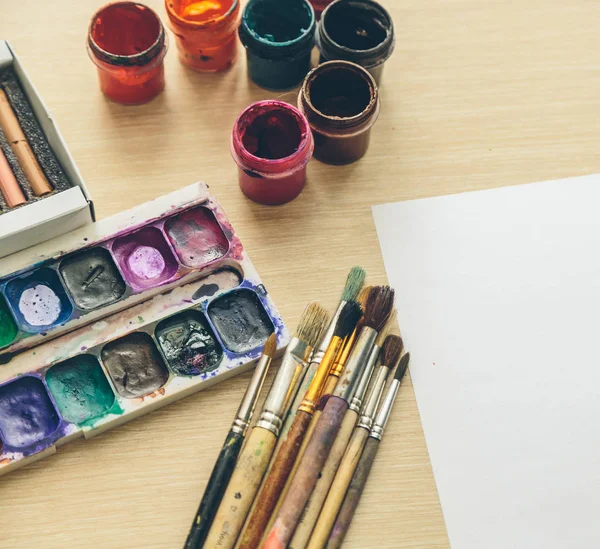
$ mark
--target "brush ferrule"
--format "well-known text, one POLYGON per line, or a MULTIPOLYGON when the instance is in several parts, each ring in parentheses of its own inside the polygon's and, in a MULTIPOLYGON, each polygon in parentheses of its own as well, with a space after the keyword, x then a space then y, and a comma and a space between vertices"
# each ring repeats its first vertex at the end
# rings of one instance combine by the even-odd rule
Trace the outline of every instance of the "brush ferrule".
POLYGON ((316 353, 322 353, 324 354, 327 350, 333 338, 338 320, 342 310, 347 302, 342 300, 339 305, 333 316, 327 329, 321 340, 316 348, 315 355, 312 360, 314 363, 316 360, 316 353))
POLYGON ((264 383, 269 366, 272 358, 264 354, 259 360, 239 407, 234 421, 232 427, 233 431, 240 434, 244 434, 250 422, 261 390, 264 383))
MULTIPOLYGON (((341 338, 334 336, 331 341, 329 347, 325 353, 320 365, 319 365, 306 393, 303 400, 298 409, 307 413, 312 414, 315 412, 317 403, 320 397, 323 388, 328 377, 330 368, 337 354, 342 343, 341 338)), ((312 367, 312 362, 310 367, 312 367)))
POLYGON ((371 437, 381 440, 384 431, 392 411, 393 405, 400 387, 400 383, 397 379, 393 379, 391 384, 386 394, 380 409, 376 417, 371 433, 371 437))
POLYGON ((368 397, 366 398, 364 406, 357 425, 370 430, 372 429, 377 408, 381 399, 390 370, 388 366, 384 365, 381 365, 374 376, 374 380, 371 386, 368 397))
POLYGON ((349 403, 354 395, 357 386, 374 344, 378 332, 368 326, 364 326, 361 331, 351 352, 341 377, 337 384, 333 395, 342 398, 349 403))
POLYGON ((366 364, 365 368, 358 384, 354 395, 350 403, 349 408, 359 414, 363 405, 363 401, 369 385, 381 348, 375 344, 372 349, 366 364))
POLYGON ((268 429, 278 436, 283 419, 289 410, 304 374, 308 366, 308 360, 312 351, 311 347, 297 337, 293 337, 287 348, 264 405, 262 413, 257 426, 268 429))

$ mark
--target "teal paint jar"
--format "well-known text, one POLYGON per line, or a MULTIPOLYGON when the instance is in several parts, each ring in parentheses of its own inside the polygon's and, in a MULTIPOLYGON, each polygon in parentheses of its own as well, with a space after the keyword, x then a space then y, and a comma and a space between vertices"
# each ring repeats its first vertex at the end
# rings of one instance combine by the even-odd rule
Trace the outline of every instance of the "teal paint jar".
POLYGON ((243 12, 239 35, 247 53, 248 74, 252 81, 264 88, 274 90, 285 90, 297 86, 309 72, 311 52, 314 45, 316 24, 314 11, 310 3, 306 0, 250 0, 243 12))

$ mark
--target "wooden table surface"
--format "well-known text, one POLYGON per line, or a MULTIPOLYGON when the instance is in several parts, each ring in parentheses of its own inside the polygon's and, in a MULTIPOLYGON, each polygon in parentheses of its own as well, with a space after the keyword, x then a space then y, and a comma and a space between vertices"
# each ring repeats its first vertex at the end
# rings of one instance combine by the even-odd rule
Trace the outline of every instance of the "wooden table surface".
MULTIPOLYGON (((489 2, 478 0, 385 0, 397 27, 397 49, 385 69, 380 120, 374 127, 369 155, 352 166, 334 167, 311 161, 307 188, 297 200, 283 207, 264 207, 251 203, 240 193, 228 147, 229 132, 238 113, 253 100, 276 97, 295 103, 296 92, 274 94, 249 83, 243 58, 226 74, 198 75, 180 66, 173 42, 166 59, 167 90, 145 106, 126 107, 111 103, 100 94, 94 69, 85 50, 86 27, 100 0, 3 1, 0 10, 0 38, 9 39, 59 125, 93 197, 99 219, 201 179, 207 182, 223 205, 292 331, 306 303, 314 299, 333 309, 350 266, 363 265, 372 284, 386 281, 371 211, 372 204, 600 172, 600 12, 596 0, 544 0, 489 2)), ((180 549, 212 467, 249 377, 245 374, 93 439, 61 447, 55 456, 0 479, 0 546, 4 549, 37 548, 180 549)), ((406 380, 345 547, 390 549, 450 547, 412 387, 406 380)), ((148 3, 167 21, 160 0, 148 3)))

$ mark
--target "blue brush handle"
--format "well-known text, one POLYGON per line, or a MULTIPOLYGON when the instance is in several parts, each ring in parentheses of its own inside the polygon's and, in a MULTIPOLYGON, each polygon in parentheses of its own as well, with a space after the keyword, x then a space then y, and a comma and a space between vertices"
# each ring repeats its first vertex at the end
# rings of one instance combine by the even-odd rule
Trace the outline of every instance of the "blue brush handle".
POLYGON ((244 440, 241 434, 230 431, 225 441, 213 470, 185 544, 184 549, 201 549, 205 541, 224 493, 228 485, 244 440))

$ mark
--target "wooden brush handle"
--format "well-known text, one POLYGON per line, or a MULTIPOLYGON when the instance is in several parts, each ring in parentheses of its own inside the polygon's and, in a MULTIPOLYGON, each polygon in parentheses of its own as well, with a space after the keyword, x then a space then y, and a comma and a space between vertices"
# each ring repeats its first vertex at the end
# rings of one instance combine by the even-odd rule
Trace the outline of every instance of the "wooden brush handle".
POLYGON ((362 494, 373 464, 379 446, 379 442, 376 438, 369 437, 366 443, 345 496, 344 500, 327 542, 326 549, 339 549, 349 528, 362 494))
POLYGON ((327 543, 327 541, 345 497, 347 490, 359 461, 365 445, 369 436, 369 430, 362 428, 355 429, 338 468, 322 506, 322 512, 317 518, 315 526, 308 544, 308 549, 323 549, 327 543))
POLYGON ((227 437, 215 464, 185 544, 184 549, 202 549, 218 507, 231 477, 244 440, 241 434, 230 431, 227 437))
POLYGON ((249 515, 240 538, 238 549, 257 549, 260 541, 267 528, 270 519, 294 466, 295 461, 312 418, 307 412, 299 411, 296 416, 285 441, 275 456, 269 472, 255 500, 254 509, 249 515))
POLYGON ((289 545, 289 549, 304 549, 307 545, 320 514, 324 503, 339 467, 358 420, 358 414, 352 410, 347 410, 337 436, 309 499, 289 545))
POLYGON ((221 502, 219 506, 203 549, 232 549, 241 530, 264 474, 268 466, 276 441, 276 437, 271 431, 256 426, 252 431, 241 453, 221 502))
POLYGON ((328 400, 327 404, 315 428, 288 492, 265 543, 262 549, 285 549, 290 541, 308 499, 313 489, 341 426, 348 404, 345 400, 339 397, 332 396, 328 400))

